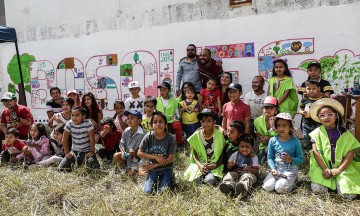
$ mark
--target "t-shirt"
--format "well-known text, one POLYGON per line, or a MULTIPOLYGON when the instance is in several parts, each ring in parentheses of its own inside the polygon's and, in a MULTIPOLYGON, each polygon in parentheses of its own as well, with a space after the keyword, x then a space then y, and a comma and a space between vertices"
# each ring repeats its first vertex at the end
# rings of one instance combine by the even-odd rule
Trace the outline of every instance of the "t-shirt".
POLYGON ((253 167, 254 168, 259 168, 260 166, 258 159, 259 158, 255 155, 254 157, 241 155, 239 151, 235 151, 230 157, 228 161, 229 162, 236 161, 233 170, 240 168, 242 168, 242 165, 245 164, 246 164, 253 167))
POLYGON ((116 130, 109 133, 103 138, 102 138, 105 150, 111 151, 116 150, 116 148, 119 144, 119 142, 121 138, 122 134, 117 130, 116 130))
MULTIPOLYGON (((153 132, 151 132, 146 134, 140 144, 140 149, 144 152, 155 155, 162 155, 166 159, 169 155, 177 153, 176 152, 176 144, 175 137, 169 133, 167 132, 166 131, 166 135, 162 140, 158 140, 155 136, 153 132)), ((173 166, 173 162, 163 167, 159 167, 152 170, 157 171, 159 171, 167 168, 171 168, 173 166)), ((153 163, 157 163, 156 160, 149 160, 153 163)))
POLYGON ((246 118, 250 117, 251 115, 249 106, 244 103, 240 100, 239 101, 239 102, 235 104, 232 103, 234 102, 229 102, 223 105, 222 116, 227 118, 227 128, 229 128, 230 123, 235 120, 237 121, 244 122, 246 118))
POLYGON ((143 99, 140 95, 138 98, 134 99, 131 97, 125 100, 125 110, 136 110, 143 114, 144 114, 144 97, 143 99))
POLYGON ((330 129, 326 129, 327 134, 330 141, 331 151, 331 158, 333 165, 335 162, 335 155, 336 143, 338 139, 339 139, 342 133, 341 132, 337 127, 330 129))
MULTIPOLYGON (((321 79, 317 82, 319 82, 320 88, 320 92, 324 93, 329 92, 331 93, 329 94, 334 94, 333 88, 332 87, 330 83, 326 80, 321 79)), ((303 82, 298 92, 298 94, 303 95, 303 94, 305 91, 305 82, 303 82)))
POLYGON ((35 123, 34 122, 32 114, 29 109, 28 107, 21 105, 18 104, 15 109, 10 111, 8 108, 5 108, 2 113, 1 118, 1 123, 7 124, 6 125, 7 129, 14 128, 15 128, 19 131, 19 135, 22 136, 29 134, 30 126, 21 125, 20 123, 15 121, 17 118, 26 119, 31 119, 31 124, 35 123))
POLYGON ((263 103, 266 97, 267 97, 267 94, 264 90, 264 93, 260 95, 256 95, 254 91, 251 91, 245 95, 244 102, 245 104, 249 105, 251 112, 251 119, 254 119, 258 117, 263 113, 262 111, 263 103))
POLYGON ((151 130, 150 120, 151 118, 146 116, 146 115, 145 113, 142 117, 142 120, 141 125, 146 132, 150 132, 151 130))
POLYGON ((94 130, 94 126, 93 125, 89 119, 84 119, 82 123, 75 125, 71 120, 66 124, 64 129, 71 134, 72 140, 72 151, 83 152, 89 152, 90 150, 90 139, 87 131, 94 130))
MULTIPOLYGON (((300 104, 300 109, 307 111, 309 114, 310 112, 310 107, 313 103, 322 98, 316 98, 316 99, 305 97, 303 97, 300 104)), ((311 117, 307 118, 304 115, 303 118, 302 124, 309 126, 319 125, 320 126, 321 124, 313 120, 311 117)))
POLYGON ((46 103, 46 107, 47 111, 53 111, 54 113, 58 113, 62 112, 62 106, 60 102, 60 104, 55 102, 52 98, 51 100, 46 103))
POLYGON ((200 91, 200 95, 202 98, 202 108, 207 108, 211 109, 216 115, 218 113, 217 100, 218 97, 220 97, 220 90, 217 88, 213 90, 203 89, 200 91))
POLYGON ((211 159, 214 152, 214 139, 212 138, 208 139, 204 139, 202 140, 204 145, 205 150, 207 155, 207 162, 211 162, 211 159))
MULTIPOLYGON (((120 133, 123 133, 124 130, 123 129, 121 126, 120 122, 118 118, 118 116, 116 116, 114 120, 114 123, 117 129, 120 133)), ((123 115, 121 118, 123 122, 127 125, 127 116, 123 115)))
POLYGON ((2 149, 3 151, 8 150, 12 147, 13 147, 19 150, 22 150, 23 147, 25 147, 25 141, 15 140, 13 144, 11 145, 5 142, 2 146, 2 149))
MULTIPOLYGON (((62 112, 58 113, 55 113, 54 116, 57 116, 60 120, 61 122, 62 120, 63 124, 65 124, 72 118, 70 117, 69 119, 65 119, 62 113, 62 112)), ((58 121, 53 121, 53 127, 58 126, 56 125, 62 124, 57 122, 58 121)))

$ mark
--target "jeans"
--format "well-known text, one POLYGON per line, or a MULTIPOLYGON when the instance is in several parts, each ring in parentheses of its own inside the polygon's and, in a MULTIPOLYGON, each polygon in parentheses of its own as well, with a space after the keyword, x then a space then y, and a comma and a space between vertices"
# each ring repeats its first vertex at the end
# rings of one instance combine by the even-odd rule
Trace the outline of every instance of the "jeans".
POLYGON ((183 131, 186 133, 186 137, 190 137, 200 126, 200 124, 198 121, 197 123, 191 124, 183 124, 182 127, 183 131))
POLYGON ((174 182, 173 176, 173 172, 172 168, 166 168, 158 171, 156 170, 150 170, 147 175, 144 188, 144 192, 148 194, 153 194, 154 188, 156 189, 156 184, 157 186, 157 192, 161 192, 173 186, 173 180, 174 182))
POLYGON ((304 124, 302 124, 302 129, 303 139, 304 141, 303 148, 309 150, 312 148, 311 144, 310 140, 311 142, 311 137, 309 136, 309 132, 310 133, 318 127, 319 127, 319 124, 311 125, 311 126, 304 124))
POLYGON ((63 160, 60 162, 59 167, 60 170, 72 170, 72 169, 75 164, 80 165, 82 165, 85 161, 87 168, 96 169, 100 168, 100 166, 98 162, 95 153, 93 157, 86 158, 86 153, 88 152, 81 152, 73 151, 71 152, 75 155, 72 158, 68 159, 67 160, 66 155, 63 160))

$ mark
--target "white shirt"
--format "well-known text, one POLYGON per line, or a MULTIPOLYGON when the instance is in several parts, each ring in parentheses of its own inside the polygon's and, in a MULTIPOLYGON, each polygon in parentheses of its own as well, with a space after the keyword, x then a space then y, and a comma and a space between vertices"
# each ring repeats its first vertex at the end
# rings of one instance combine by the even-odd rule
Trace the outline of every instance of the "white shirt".
POLYGON ((264 91, 265 92, 261 95, 257 96, 253 90, 245 95, 244 102, 246 104, 250 106, 251 115, 251 119, 254 119, 262 115, 262 109, 264 100, 267 96, 267 93, 264 91))

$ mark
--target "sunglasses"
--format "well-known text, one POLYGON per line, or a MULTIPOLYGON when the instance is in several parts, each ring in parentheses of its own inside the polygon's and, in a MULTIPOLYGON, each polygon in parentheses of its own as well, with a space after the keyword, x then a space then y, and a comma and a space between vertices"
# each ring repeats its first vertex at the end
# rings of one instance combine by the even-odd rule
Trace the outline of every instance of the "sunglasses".
POLYGON ((187 51, 195 51, 195 49, 187 49, 187 51))

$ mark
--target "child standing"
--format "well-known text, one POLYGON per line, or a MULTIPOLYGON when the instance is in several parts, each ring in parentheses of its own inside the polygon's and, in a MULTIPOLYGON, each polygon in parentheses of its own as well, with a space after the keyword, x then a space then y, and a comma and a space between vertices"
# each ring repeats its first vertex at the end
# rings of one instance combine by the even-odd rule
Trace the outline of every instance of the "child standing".
POLYGON ((155 98, 151 96, 147 96, 144 101, 145 110, 145 114, 142 116, 142 120, 141 124, 143 128, 146 132, 150 132, 151 131, 151 127, 150 120, 152 115, 155 110, 156 104, 157 106, 157 102, 156 98, 155 98))
POLYGON ((229 128, 229 124, 233 121, 239 121, 244 123, 245 125, 245 133, 250 134, 250 121, 251 115, 249 106, 244 103, 240 100, 240 96, 242 95, 242 87, 240 84, 236 83, 232 83, 228 86, 227 90, 230 101, 230 102, 224 104, 223 109, 222 115, 223 117, 222 126, 225 131, 229 128))
MULTIPOLYGON (((308 77, 307 81, 315 81, 319 83, 320 89, 320 93, 315 97, 330 97, 334 92, 331 85, 328 81, 321 78, 321 73, 322 73, 321 69, 321 65, 320 63, 316 61, 311 61, 307 67, 307 72, 309 76, 308 77)), ((306 94, 305 90, 306 86, 304 81, 301 86, 298 92, 298 94, 305 96, 306 94)))
POLYGON ((257 176, 259 172, 260 165, 259 165, 257 156, 251 157, 254 145, 254 140, 252 136, 248 134, 244 134, 240 139, 239 150, 233 153, 229 159, 227 164, 227 168, 231 171, 224 176, 223 182, 218 186, 221 192, 227 195, 229 194, 235 197, 240 196, 246 196, 250 190, 252 186, 257 180, 257 176))
POLYGON ((102 138, 103 144, 103 148, 100 148, 98 151, 100 158, 105 159, 112 162, 113 156, 119 149, 119 145, 118 145, 122 135, 117 129, 112 118, 108 117, 101 121, 102 130, 100 132, 100 137, 102 138))
POLYGON ((281 59, 274 60, 273 72, 273 76, 268 80, 269 85, 268 92, 268 96, 272 96, 277 98, 278 102, 279 112, 288 112, 294 117, 297 111, 298 101, 298 97, 296 93, 296 87, 291 77, 291 74, 288 68, 287 62, 281 59))
POLYGON ((140 143, 144 136, 145 132, 141 126, 142 114, 136 110, 128 110, 130 111, 125 111, 124 115, 128 117, 127 121, 128 123, 128 128, 125 129, 122 135, 120 143, 120 152, 114 154, 114 161, 120 164, 126 164, 128 176, 134 176, 138 173, 139 167, 139 159, 137 155, 137 152, 139 148, 140 143))
POLYGON ((277 136, 271 138, 268 145, 268 157, 267 161, 270 169, 269 173, 266 177, 262 186, 265 190, 270 192, 275 190, 279 193, 286 193, 291 192, 295 185, 295 181, 297 177, 298 170, 297 166, 303 163, 303 155, 301 146, 300 142, 297 138, 292 135, 292 129, 294 126, 294 122, 290 113, 279 113, 275 118, 275 128, 278 134, 277 136))
POLYGON ((344 108, 338 101, 328 98, 323 98, 312 104, 310 111, 311 118, 317 122, 320 122, 322 125, 309 134, 312 139, 312 150, 310 157, 310 168, 309 175, 311 182, 311 188, 314 193, 326 193, 329 188, 333 190, 336 189, 341 196, 346 199, 354 199, 358 193, 360 195, 360 164, 359 159, 354 157, 354 151, 360 148, 360 142, 347 130, 343 126, 342 116, 344 115, 344 108))
POLYGON ((144 101, 144 98, 139 95, 139 94, 141 90, 140 85, 138 81, 133 81, 128 84, 128 88, 130 92, 131 96, 125 100, 125 109, 126 111, 135 110, 141 113, 142 114, 144 113, 144 109, 143 105, 144 101))
MULTIPOLYGON (((23 149, 24 154, 25 158, 25 162, 28 159, 32 161, 33 160, 36 162, 40 162, 41 160, 49 158, 51 153, 49 140, 47 136, 45 127, 43 124, 39 123, 34 123, 30 128, 29 137, 31 138, 26 141, 26 145, 23 149)), ((21 158, 20 154, 17 158, 21 158)))
POLYGON ((59 167, 60 170, 71 170, 74 164, 80 165, 86 162, 87 167, 95 169, 99 168, 99 164, 95 155, 95 146, 94 131, 94 127, 89 119, 85 119, 86 115, 86 108, 79 106, 72 109, 72 117, 70 121, 65 125, 65 129, 62 141, 65 155, 64 159, 60 162, 59 167), (68 139, 70 135, 72 137, 72 141, 71 152, 69 148, 68 139))
POLYGON ((174 138, 171 134, 166 131, 167 120, 166 116, 162 113, 158 112, 154 112, 151 117, 150 121, 153 132, 147 133, 141 142, 138 153, 138 156, 145 159, 150 159, 150 164, 143 167, 144 169, 148 170, 148 172, 144 188, 144 193, 152 194, 154 190, 154 187, 158 186, 157 192, 161 192, 168 188, 172 187, 174 181, 173 166, 173 162, 175 157, 176 147, 176 143, 174 138))
POLYGON ((302 116, 302 131, 304 143, 304 149, 310 150, 312 147, 310 140, 311 140, 309 133, 311 132, 321 125, 321 124, 313 120, 310 115, 310 106, 316 101, 322 98, 322 95, 318 93, 320 93, 320 86, 319 82, 311 80, 305 82, 305 92, 304 96, 301 101, 300 106, 299 112, 302 116))
POLYGON ((16 156, 17 155, 23 152, 22 150, 25 146, 25 142, 18 139, 19 135, 19 131, 17 129, 13 128, 12 128, 8 130, 5 139, 5 143, 2 144, 1 161, 1 163, 14 162, 16 162, 17 161, 16 156))
POLYGON ((127 118, 124 114, 125 109, 125 105, 123 101, 119 100, 118 100, 114 102, 114 106, 115 114, 113 117, 114 123, 116 127, 116 128, 121 134, 126 129, 127 125, 127 118))
POLYGON ((260 143, 259 148, 258 156, 260 164, 264 164, 266 162, 267 158, 267 152, 266 148, 271 137, 273 137, 277 135, 276 131, 274 130, 273 125, 274 117, 278 114, 277 105, 277 100, 276 98, 271 96, 267 96, 264 101, 262 111, 263 111, 263 115, 259 117, 254 120, 255 132, 255 133, 258 138, 260 143))
POLYGON ((221 117, 221 113, 222 109, 220 97, 221 95, 220 90, 216 87, 217 83, 217 79, 213 78, 210 77, 206 83, 206 88, 201 90, 200 93, 199 103, 200 105, 200 110, 204 109, 205 108, 211 109, 214 113, 214 114, 219 116, 219 118, 221 117))
POLYGON ((185 90, 185 95, 186 99, 182 100, 179 104, 180 112, 182 123, 183 131, 186 133, 187 137, 191 136, 200 126, 199 121, 198 123, 197 115, 199 112, 200 107, 197 98, 196 94, 195 89, 191 88, 189 88, 185 90))
POLYGON ((201 123, 201 127, 194 134, 188 138, 188 142, 191 147, 190 161, 190 165, 187 169, 184 174, 185 179, 191 182, 195 181, 197 185, 203 183, 215 186, 219 179, 223 178, 223 160, 222 154, 225 142, 223 134, 218 130, 214 128, 216 121, 216 116, 211 109, 204 109, 197 115, 198 119, 201 123))
POLYGON ((167 119, 168 128, 174 131, 175 131, 175 135, 178 146, 182 144, 182 126, 177 117, 179 115, 178 110, 178 101, 174 98, 169 95, 171 87, 170 83, 163 81, 157 88, 161 89, 160 90, 160 95, 157 99, 156 111, 163 112, 167 119))

